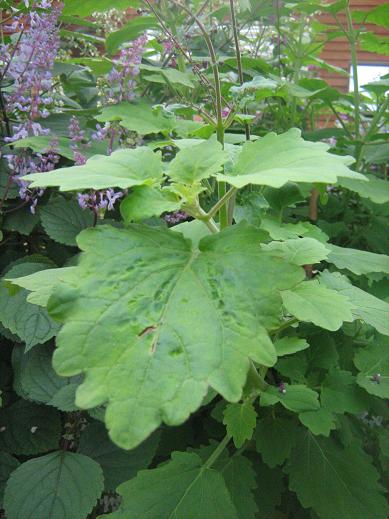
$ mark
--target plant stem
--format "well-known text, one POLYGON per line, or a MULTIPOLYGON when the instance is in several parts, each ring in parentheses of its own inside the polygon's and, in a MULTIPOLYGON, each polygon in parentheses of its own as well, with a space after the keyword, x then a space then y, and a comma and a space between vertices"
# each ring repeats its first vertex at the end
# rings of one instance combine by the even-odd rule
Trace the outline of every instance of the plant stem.
POLYGON ((294 324, 298 323, 300 321, 296 318, 291 318, 293 319, 290 319, 281 325, 276 329, 271 332, 272 335, 276 334, 293 325, 294 324))
POLYGON ((203 466, 203 469, 209 469, 216 461, 220 456, 227 446, 231 439, 231 437, 228 433, 219 444, 217 447, 207 460, 203 466))
POLYGON ((237 191, 237 188, 233 187, 227 192, 226 192, 224 196, 218 200, 218 201, 207 214, 207 218, 212 218, 220 209, 223 205, 227 203, 229 199, 235 195, 237 191))
POLYGON ((352 67, 353 75, 353 84, 354 106, 355 139, 360 139, 360 98, 359 93, 358 70, 358 64, 356 44, 355 31, 353 25, 351 12, 349 3, 348 1, 346 8, 346 14, 348 30, 347 35, 350 46, 352 67))
MULTIPOLYGON (((234 4, 234 0, 230 0, 230 9, 232 25, 233 33, 234 37, 235 49, 236 56, 239 82, 241 86, 244 82, 243 69, 240 49, 238 33, 234 4)), ((250 128, 248 123, 246 121, 245 125, 245 130, 246 140, 250 140, 250 128)))

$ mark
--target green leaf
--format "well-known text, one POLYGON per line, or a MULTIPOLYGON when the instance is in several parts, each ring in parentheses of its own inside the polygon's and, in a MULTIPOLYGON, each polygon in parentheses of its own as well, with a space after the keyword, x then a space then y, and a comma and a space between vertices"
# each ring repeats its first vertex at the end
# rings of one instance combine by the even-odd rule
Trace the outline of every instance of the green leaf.
POLYGON ((282 465, 289 456, 292 448, 296 440, 297 425, 291 420, 284 418, 278 418, 276 419, 268 417, 258 421, 255 433, 256 445, 256 450, 260 453, 263 460, 269 467, 273 468, 278 465, 282 465))
POLYGON ((88 160, 85 165, 62 168, 51 172, 31 174, 22 178, 31 182, 30 187, 58 187, 63 191, 74 191, 88 189, 104 189, 114 187, 118 187, 123 189, 139 185, 150 184, 155 180, 160 180, 162 176, 162 167, 160 155, 153 153, 147 146, 134 149, 123 149, 116 151, 110 156, 97 155, 88 160))
POLYGON ((153 72, 152 77, 144 73, 144 80, 154 82, 160 82, 180 86, 182 86, 193 89, 195 86, 192 80, 194 77, 194 75, 190 75, 179 70, 174 68, 163 68, 152 65, 141 64, 140 67, 141 71, 153 72), (158 78, 158 81, 155 77, 156 74, 158 78))
POLYGON ((303 350, 309 348, 309 343, 304 339, 298 337, 290 336, 285 336, 278 340, 274 343, 278 357, 295 353, 303 350))
POLYGON ((76 236, 84 229, 93 225, 93 215, 91 211, 86 210, 82 210, 76 200, 67 200, 62 197, 55 197, 50 200, 48 204, 40 208, 39 212, 42 224, 49 237, 55 241, 62 244, 72 246, 76 246, 76 236))
POLYGON ((268 232, 273 240, 283 240, 294 239, 301 237, 313 238, 324 243, 328 240, 328 236, 317 227, 308 222, 299 222, 295 224, 288 223, 288 224, 281 223, 274 219, 267 217, 262 218, 260 227, 268 232))
POLYGON ((80 453, 86 455, 93 459, 101 466, 104 476, 105 490, 114 491, 120 484, 135 477, 139 470, 146 469, 152 461, 156 452, 159 440, 159 434, 154 434, 144 442, 137 448, 128 452, 121 449, 111 442, 103 424, 99 422, 95 422, 87 426, 88 427, 82 432, 78 451, 80 453))
POLYGON ((200 406, 210 385, 228 401, 237 402, 241 397, 251 359, 263 365, 272 366, 276 360, 275 350, 267 332, 279 325, 282 308, 279 290, 294 286, 304 278, 304 270, 259 250, 262 232, 245 225, 234 226, 221 233, 203 238, 197 250, 180 234, 172 231, 133 225, 126 230, 102 226, 84 231, 78 237, 79 247, 85 251, 80 260, 76 284, 59 284, 49 302, 50 314, 65 323, 58 336, 54 362, 55 369, 64 377, 84 372, 87 380, 78 390, 76 404, 83 408, 94 407, 108 401, 106 420, 112 439, 121 447, 134 448, 163 421, 171 425, 178 425, 200 406))
POLYGON ((61 435, 61 428, 60 415, 55 409, 45 406, 36 405, 20 399, 9 407, 0 409, 0 450, 1 450, 17 455, 33 455, 49 451, 57 448, 61 435))
POLYGON ((344 178, 339 178, 338 183, 339 185, 357 193, 363 198, 367 198, 378 204, 384 204, 389 202, 389 183, 387 180, 383 180, 372 175, 367 175, 368 182, 364 182, 358 179, 344 178))
POLYGON ((344 413, 346 412, 354 414, 361 413, 369 406, 365 395, 356 384, 355 378, 350 372, 341 370, 337 368, 328 372, 322 384, 321 393, 321 398, 322 406, 328 410, 335 413, 344 413))
POLYGON ((236 510, 238 519, 256 519, 258 510, 254 497, 257 493, 258 487, 252 464, 248 459, 242 456, 235 455, 227 459, 226 463, 216 463, 214 467, 220 470, 236 510))
POLYGON ((274 513, 276 509, 281 503, 281 499, 284 488, 283 487, 283 472, 279 469, 271 469, 264 463, 256 461, 254 465, 258 484, 258 487, 255 492, 256 501, 258 504, 258 512, 257 519, 274 519, 277 517, 274 513))
POLYGON ((141 135, 156 134, 161 132, 166 133, 174 129, 175 118, 168 117, 159 111, 153 110, 151 105, 145 102, 133 103, 126 102, 108 106, 103 108, 101 113, 94 118, 100 122, 115 121, 119 121, 121 125, 128 130, 134 131, 141 135))
POLYGON ((331 430, 335 429, 336 427, 334 416, 331 412, 325 409, 321 408, 319 410, 313 411, 304 412, 299 414, 299 418, 302 424, 306 426, 314 435, 322 435, 328 437, 330 434, 331 430))
POLYGON ((217 175, 218 181, 226 181, 237 188, 241 188, 249 184, 264 185, 275 187, 280 187, 289 182, 296 182, 334 184, 339 176, 364 180, 364 176, 350 170, 348 166, 354 162, 354 158, 334 155, 327 153, 329 146, 323 143, 315 143, 302 140, 300 131, 294 128, 283 134, 279 135, 271 133, 256 141, 245 143, 231 175, 217 175))
POLYGON ((295 385, 284 384, 285 388, 285 393, 282 393, 280 389, 275 387, 268 387, 261 395, 261 402, 268 400, 270 404, 279 403, 288 410, 299 413, 307 411, 312 411, 317 410, 320 406, 317 393, 304 385, 294 384, 295 385))
POLYGON ((328 243, 326 246, 331 251, 328 257, 328 261, 334 264, 340 269, 347 269, 358 275, 367 274, 375 272, 381 272, 389 274, 389 256, 360 250, 339 247, 328 243))
POLYGON ((196 453, 174 452, 172 456, 172 460, 152 470, 142 471, 138 473, 137 477, 121 485, 118 489, 119 494, 124 498, 118 511, 105 517, 115 519, 144 519, 147 514, 148 519, 158 519, 170 517, 177 519, 221 519, 239 519, 222 476, 219 472, 202 464, 201 459, 196 453))
POLYGON ((320 283, 348 298, 352 303, 352 310, 353 319, 360 319, 374 327, 380 334, 389 335, 389 304, 358 288, 353 286, 346 277, 338 273, 331 273, 324 271, 320 276, 320 283))
POLYGON ((0 452, 0 507, 2 506, 5 487, 10 475, 20 464, 18 460, 12 456, 4 452, 0 452))
POLYGON ((302 505, 306 508, 312 507, 321 519, 374 519, 387 519, 389 512, 388 504, 383 494, 384 490, 378 482, 379 475, 371 461, 370 457, 355 443, 343 450, 334 440, 323 438, 316 438, 308 432, 301 433, 285 471, 289 476, 289 488, 296 493, 302 505))
POLYGON ((132 7, 137 7, 139 2, 132 0, 84 0, 81 2, 78 0, 66 0, 63 11, 63 15, 75 15, 79 16, 84 17, 90 16, 93 12, 103 12, 108 11, 114 8, 123 10, 132 7))
POLYGON ((31 148, 34 152, 39 153, 46 153, 54 149, 56 153, 71 160, 74 160, 74 154, 71 148, 72 143, 71 139, 64 137, 59 137, 51 135, 46 136, 42 135, 40 136, 31 136, 17 141, 12 145, 16 148, 31 148))
POLYGON ((228 404, 224 411, 224 418, 223 422, 226 426, 227 432, 233 439, 236 448, 240 448, 244 444, 246 440, 250 440, 256 425, 256 419, 257 415, 253 406, 249 403, 239 403, 235 404, 228 404))
POLYGON ((48 300, 52 293, 56 285, 62 281, 70 282, 72 278, 76 275, 76 267, 65 267, 63 268, 47 268, 26 276, 12 278, 10 277, 5 278, 5 280, 12 284, 23 288, 31 292, 27 296, 26 301, 35 305, 46 307, 48 300))
POLYGON ((199 182, 219 172, 225 162, 229 159, 228 155, 223 149, 220 143, 215 140, 209 140, 180 150, 175 157, 169 164, 167 174, 173 181, 186 184, 191 184, 199 182))
MULTIPOLYGON (((56 334, 59 328, 58 324, 54 322, 49 316, 46 309, 31 303, 27 301, 28 293, 24 288, 11 295, 4 279, 0 285, 0 306, 3 310, 0 314, 0 320, 4 327, 8 329, 26 343, 26 352, 37 344, 46 342, 56 334)), ((8 271, 6 275, 10 278, 15 278, 34 273, 48 268, 48 264, 26 262, 15 266, 8 271)))
POLYGON ((301 321, 311 322, 318 326, 329 330, 334 331, 340 328, 344 321, 353 321, 351 310, 353 306, 348 298, 332 290, 326 288, 314 280, 298 285, 295 289, 282 292, 282 297, 285 308, 294 316, 301 321))
POLYGON ((134 40, 150 29, 158 28, 159 25, 157 19, 153 16, 136 16, 131 19, 122 27, 119 30, 109 33, 106 39, 106 48, 109 54, 114 55, 122 44, 134 40))
POLYGON ((357 378, 357 383, 369 393, 382 398, 389 398, 389 342, 387 338, 382 337, 372 344, 358 351, 354 358, 354 363, 359 371, 357 378))
POLYGON ((162 189, 159 187, 145 185, 134 187, 131 193, 120 203, 120 212, 125 223, 129 223, 133 221, 137 222, 155 216, 160 216, 163 212, 176 211, 181 207, 181 203, 178 199, 177 195, 171 192, 168 188, 162 189))
POLYGON ((35 228, 39 222, 39 218, 38 214, 32 214, 28 207, 23 207, 10 213, 4 215, 4 219, 2 225, 2 229, 5 231, 10 231, 17 232, 22 235, 26 236, 30 235, 35 228))
POLYGON ((283 242, 272 242, 268 244, 262 245, 262 248, 267 251, 271 252, 278 257, 282 257, 289 262, 298 265, 312 264, 317 263, 327 258, 330 251, 327 246, 313 238, 299 238, 297 239, 290 239, 283 242))
POLYGON ((43 517, 53 519, 85 519, 96 503, 103 489, 103 477, 101 468, 95 461, 83 455, 64 451, 58 451, 25 462, 12 473, 6 488, 4 500, 4 508, 9 519, 42 519, 43 517))
POLYGON ((60 377, 56 374, 51 364, 52 356, 52 352, 47 345, 40 345, 24 354, 22 347, 16 347, 13 352, 14 382, 14 389, 23 398, 51 405, 51 401, 61 390, 72 382, 72 379, 60 377))

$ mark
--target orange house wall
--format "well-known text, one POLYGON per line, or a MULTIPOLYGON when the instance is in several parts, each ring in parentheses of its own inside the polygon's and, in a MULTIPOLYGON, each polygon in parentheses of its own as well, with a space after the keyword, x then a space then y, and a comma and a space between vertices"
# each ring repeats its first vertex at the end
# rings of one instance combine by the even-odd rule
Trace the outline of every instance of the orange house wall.
MULTIPOLYGON (((320 77, 327 81, 332 86, 338 88, 344 92, 348 92, 349 82, 349 73, 351 61, 349 45, 346 38, 338 38, 329 42, 325 45, 320 57, 329 64, 339 67, 347 71, 347 76, 337 73, 325 71, 320 71, 320 77)), ((358 49, 358 60, 359 64, 389 65, 389 57, 365 51, 358 49)), ((380 5, 386 4, 388 0, 351 0, 350 3, 352 10, 369 10, 380 5)), ((365 24, 366 29, 380 36, 388 36, 389 32, 385 28, 374 25, 365 24)), ((319 22, 330 25, 334 25, 335 21, 331 14, 324 13, 319 16, 319 22)), ((347 26, 346 17, 344 13, 340 13, 339 18, 343 25, 347 26)))

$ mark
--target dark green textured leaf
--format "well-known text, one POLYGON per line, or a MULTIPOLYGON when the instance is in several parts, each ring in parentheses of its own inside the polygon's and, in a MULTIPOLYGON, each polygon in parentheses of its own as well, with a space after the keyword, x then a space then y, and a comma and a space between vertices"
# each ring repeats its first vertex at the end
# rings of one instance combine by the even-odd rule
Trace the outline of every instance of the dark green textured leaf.
POLYGON ((7 452, 18 455, 30 455, 42 453, 57 448, 61 434, 60 414, 54 409, 49 407, 37 405, 23 400, 19 400, 10 407, 0 409, 0 449, 7 452))
POLYGON ((253 465, 255 470, 258 484, 258 487, 255 491, 255 497, 258 504, 258 519, 270 519, 277 518, 273 514, 277 506, 281 504, 281 496, 284 489, 283 486, 283 472, 279 469, 271 469, 264 463, 260 462, 256 461, 253 465))
POLYGON ((389 508, 383 493, 383 489, 378 482, 379 476, 369 456, 361 450, 359 446, 352 444, 347 449, 342 449, 334 440, 314 437, 308 432, 301 432, 299 440, 292 452, 292 455, 285 470, 289 477, 289 488, 296 493, 303 506, 307 508, 312 507, 322 519, 385 519, 389 516, 389 508))
MULTIPOLYGON (((48 314, 46 309, 31 303, 27 302, 28 292, 23 289, 16 292, 11 295, 4 279, 0 284, 0 306, 2 310, 0 314, 0 320, 4 327, 8 329, 26 343, 26 352, 37 344, 43 343, 47 341, 56 334, 59 328, 58 324, 54 323, 48 314)), ((47 264, 28 262, 16 265, 7 272, 7 277, 11 278, 15 278, 31 274, 48 268, 47 264)))
POLYGON ((221 472, 235 508, 239 519, 255 519, 258 511, 258 507, 255 501, 254 497, 257 492, 257 483, 252 463, 246 458, 242 456, 233 456, 227 460, 224 466, 217 464, 216 466, 221 472))
POLYGON ((6 453, 1 452, 0 455, 0 508, 3 502, 3 497, 6 484, 10 475, 20 464, 18 460, 12 456, 6 453))
POLYGON ((57 451, 25 462, 11 475, 6 488, 4 500, 4 505, 8 519, 85 519, 94 506, 103 489, 103 477, 101 468, 95 461, 83 455, 70 452, 57 451))
POLYGON ((261 394, 261 400, 268 405, 271 405, 279 402, 283 406, 287 409, 294 412, 314 411, 320 407, 317 393, 304 385, 298 384, 289 385, 285 383, 285 392, 283 393, 280 388, 272 387, 268 387, 266 391, 261 394))
POLYGON ((278 418, 274 419, 269 417, 258 421, 257 427, 255 432, 256 448, 261 455, 263 460, 269 467, 273 468, 284 463, 289 456, 292 448, 296 440, 297 425, 291 420, 284 418, 278 418))
POLYGON ((87 210, 82 210, 76 200, 66 200, 62 197, 51 198, 49 203, 40 209, 41 222, 48 236, 59 243, 71 246, 76 246, 76 236, 84 229, 93 225, 93 215, 91 211, 87 210))
POLYGON ((331 431, 336 428, 335 417, 331 412, 323 408, 321 408, 315 411, 310 411, 299 414, 299 418, 302 424, 306 426, 314 435, 318 435, 329 436, 331 431))
POLYGON ((44 403, 48 403, 60 389, 69 383, 69 379, 60 377, 55 372, 51 365, 52 353, 51 349, 46 345, 39 345, 27 353, 23 353, 22 347, 15 348, 13 354, 13 364, 15 372, 14 384, 15 390, 21 391, 21 396, 28 399, 44 403))
POLYGON ((343 413, 348 412, 354 414, 361 413, 369 406, 364 394, 356 384, 355 378, 350 372, 337 369, 332 369, 326 376, 322 384, 321 395, 321 400, 323 407, 332 412, 337 413, 343 413))
POLYGON ((78 452, 86 455, 95 460, 100 465, 103 470, 104 475, 105 489, 113 491, 122 483, 135 477, 138 471, 147 468, 155 455, 159 440, 159 434, 155 433, 137 448, 128 452, 121 449, 112 443, 103 424, 98 421, 89 425, 83 432, 81 436, 78 452))
POLYGON ((303 269, 289 264, 260 250, 261 231, 240 224, 214 236, 204 237, 196 250, 178 232, 134 226, 124 230, 102 226, 82 232, 78 239, 81 249, 85 251, 80 261, 77 280, 70 285, 60 284, 49 302, 50 313, 65 323, 58 337, 53 365, 63 377, 85 372, 87 381, 78 389, 76 404, 84 408, 94 407, 108 401, 106 420, 112 438, 120 447, 133 448, 146 438, 162 421, 172 425, 179 425, 201 404, 210 386, 230 401, 239 401, 251 359, 266 366, 274 365, 276 359, 275 350, 266 331, 278 326, 281 316, 281 300, 278 289, 296 285, 304 278, 303 269))
POLYGON ((124 498, 119 511, 104 517, 115 519, 144 519, 147 513, 148 519, 166 519, 170 518, 182 519, 239 519, 222 476, 219 472, 202 465, 201 458, 195 453, 174 452, 171 461, 155 469, 139 472, 137 477, 121 485, 118 490, 119 494, 124 498))
POLYGON ((254 408, 251 404, 247 403, 239 404, 228 404, 224 412, 224 418, 223 422, 227 429, 227 433, 232 436, 235 445, 238 449, 244 444, 246 440, 250 440, 256 425, 256 412, 254 408))
POLYGON ((381 337, 372 344, 358 351, 354 358, 354 364, 360 372, 357 377, 357 383, 369 393, 382 398, 389 398, 389 339, 381 337))

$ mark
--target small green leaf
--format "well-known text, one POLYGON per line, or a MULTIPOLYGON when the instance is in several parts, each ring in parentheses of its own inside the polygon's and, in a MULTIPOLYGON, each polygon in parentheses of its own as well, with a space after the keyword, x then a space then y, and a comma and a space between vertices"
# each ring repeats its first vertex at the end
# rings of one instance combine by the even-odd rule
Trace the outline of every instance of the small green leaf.
POLYGON ((217 173, 221 170, 222 166, 228 159, 228 155, 223 149, 220 143, 215 140, 209 140, 180 150, 175 157, 169 164, 167 172, 168 176, 175 182, 183 183, 189 185, 198 182, 211 176, 217 173))
POLYGON ((93 225, 93 215, 91 211, 86 210, 82 210, 76 200, 66 200, 62 197, 55 197, 50 200, 48 204, 40 208, 39 212, 42 224, 46 232, 50 238, 57 242, 65 245, 76 246, 76 236, 84 229, 93 225))
POLYGON ((17 148, 31 148, 34 152, 39 153, 46 153, 50 150, 55 149, 55 152, 62 156, 67 158, 73 161, 74 154, 71 148, 72 143, 71 139, 64 137, 59 137, 52 135, 45 136, 44 134, 40 136, 31 136, 17 141, 12 145, 17 148))
POLYGON ((286 133, 279 135, 271 133, 256 141, 245 143, 231 175, 225 175, 219 174, 216 178, 220 181, 226 181, 237 188, 241 188, 249 184, 266 185, 273 187, 280 187, 289 182, 298 182, 331 184, 335 183, 340 176, 350 178, 364 180, 364 176, 353 171, 348 168, 354 161, 353 157, 333 155, 326 152, 330 147, 323 143, 315 143, 302 140, 300 130, 293 128, 286 133))
POLYGON ((153 180, 160 180, 162 176, 162 167, 160 155, 153 153, 147 146, 134 149, 125 149, 117 150, 111 156, 97 155, 88 160, 85 165, 62 168, 51 172, 30 174, 22 178, 31 182, 30 187, 58 187, 63 191, 75 191, 89 189, 104 189, 114 187, 118 187, 123 189, 139 185, 151 184, 153 180))
POLYGON ((65 267, 63 268, 47 268, 26 276, 11 278, 6 278, 4 279, 12 284, 23 288, 31 292, 27 296, 26 301, 32 304, 44 307, 46 307, 48 300, 57 284, 64 281, 70 282, 76 273, 76 267, 65 267))
POLYGON ((328 437, 330 434, 331 430, 335 429, 336 425, 334 415, 329 411, 325 409, 321 408, 315 411, 310 411, 304 412, 299 414, 299 418, 302 424, 306 426, 314 435, 322 435, 328 437))
POLYGON ((172 518, 179 519, 188 519, 188 512, 195 519, 205 518, 210 519, 238 519, 238 515, 222 476, 219 472, 202 464, 200 457, 195 453, 173 452, 171 461, 162 465, 155 469, 138 472, 137 477, 121 485, 118 490, 123 500, 118 511, 103 517, 115 519, 134 519, 146 517, 150 519, 172 518))
POLYGON ((389 342, 387 338, 381 337, 370 345, 358 351, 354 358, 354 363, 359 371, 357 378, 357 383, 369 393, 382 398, 389 398, 389 342))
POLYGON ((338 294, 348 298, 352 303, 352 310, 353 320, 359 319, 374 327, 380 334, 389 335, 389 304, 354 286, 350 283, 347 277, 337 272, 331 273, 324 271, 320 276, 320 283, 325 286, 338 292, 338 294))
MULTIPOLYGON (((28 302, 28 293, 25 289, 19 290, 14 293, 10 294, 9 289, 6 285, 4 278, 0 284, 0 305, 2 309, 0 316, 0 320, 4 327, 8 329, 26 343, 26 352, 37 344, 46 342, 56 334, 59 328, 58 324, 53 321, 49 316, 46 309, 28 302)), ((39 271, 48 269, 49 265, 40 263, 28 262, 16 265, 8 271, 6 275, 10 278, 14 278, 23 277, 39 271)))
MULTIPOLYGON (((156 74, 161 82, 173 85, 182 86, 193 89, 195 86, 192 80, 194 76, 187 73, 182 72, 177 69, 169 67, 170 68, 163 68, 152 65, 142 64, 140 66, 141 71, 152 72, 153 79, 156 74)), ((152 78, 146 74, 144 74, 144 80, 153 82, 152 78)), ((157 82, 156 78, 153 80, 157 82)))
POLYGON ((120 212, 125 223, 136 222, 155 216, 160 216, 163 212, 176 211, 181 207, 181 203, 178 199, 177 195, 171 192, 168 188, 162 189, 159 187, 145 186, 135 186, 132 191, 120 204, 120 212))
POLYGON ((353 320, 351 310, 353 306, 350 301, 346 296, 340 294, 333 290, 324 287, 314 280, 300 284, 295 289, 282 292, 282 297, 285 308, 294 316, 301 321, 311 322, 320 327, 333 331, 339 329, 345 321, 349 322, 353 320))
POLYGON ((334 440, 318 437, 314 437, 311 433, 302 431, 285 470, 289 477, 289 489, 296 493, 303 507, 314 509, 321 519, 386 519, 389 514, 389 507, 383 494, 384 490, 378 481, 379 475, 370 458, 355 442, 343 450, 334 440))
POLYGON ((304 265, 317 263, 327 258, 330 251, 327 246, 313 238, 300 238, 296 239, 291 239, 281 242, 276 241, 268 244, 262 245, 263 249, 270 252, 278 257, 282 257, 289 262, 298 265, 304 265))
POLYGON ((106 40, 106 48, 109 54, 114 55, 123 43, 130 42, 134 40, 150 29, 158 28, 158 22, 154 16, 136 16, 131 19, 122 27, 118 30, 109 33, 106 40))
POLYGON ((339 185, 357 193, 363 198, 367 198, 378 204, 385 204, 389 202, 389 183, 387 180, 383 180, 372 175, 367 175, 368 182, 359 179, 343 178, 339 178, 338 183, 339 185))
POLYGON ((271 400, 275 403, 279 402, 283 406, 290 411, 300 413, 306 411, 312 411, 317 410, 320 406, 317 393, 304 385, 293 384, 293 385, 284 384, 285 388, 283 393, 279 388, 274 387, 270 387, 262 394, 264 397, 269 396, 271 400))
POLYGON ((128 130, 136 132, 141 135, 145 135, 163 133, 167 133, 173 130, 175 121, 174 117, 168 117, 159 111, 157 112, 152 109, 151 105, 145 102, 133 103, 127 102, 109 106, 103 108, 101 113, 95 117, 100 122, 119 121, 121 125, 128 130))
POLYGON ((330 244, 326 244, 326 247, 330 249, 330 253, 328 257, 328 262, 335 264, 340 269, 347 269, 358 275, 367 274, 375 272, 380 272, 389 274, 389 256, 381 254, 377 254, 366 251, 359 250, 340 247, 330 244))
POLYGON ((63 11, 63 15, 76 15, 82 17, 86 17, 90 15, 94 12, 103 12, 108 11, 114 8, 123 10, 132 7, 138 7, 138 0, 84 0, 81 2, 78 0, 66 0, 63 11))
POLYGON ((45 406, 33 404, 20 399, 9 407, 0 409, 0 449, 15 455, 32 455, 42 453, 58 448, 58 444, 61 436, 61 428, 60 415, 55 409, 45 406))
POLYGON ((321 400, 323 408, 335 413, 347 413, 357 414, 362 412, 369 406, 365 395, 356 384, 355 378, 351 372, 346 371, 336 368, 329 371, 322 383, 321 392, 321 400))
POLYGON ((227 433, 232 437, 236 448, 240 448, 246 441, 251 439, 256 423, 256 412, 253 406, 248 403, 228 404, 224 411, 224 418, 223 422, 227 429, 227 433))
POLYGON ((85 519, 96 503, 103 489, 103 476, 101 468, 96 462, 84 455, 62 451, 58 451, 25 462, 13 472, 6 487, 4 501, 4 508, 9 519, 85 519))
POLYGON ((269 467, 273 468, 278 465, 282 465, 289 456, 292 448, 296 440, 297 425, 291 420, 284 418, 280 418, 274 419, 269 417, 259 420, 255 431, 256 447, 263 460, 269 467))
POLYGON ((81 435, 78 452, 88 456, 96 461, 103 468, 105 487, 106 490, 113 491, 122 483, 135 477, 139 470, 146 469, 151 463, 156 452, 159 440, 159 434, 155 433, 144 442, 137 448, 128 452, 121 449, 111 442, 103 424, 98 421, 88 425, 81 435))
POLYGON ((309 343, 304 339, 298 337, 290 336, 285 336, 274 343, 278 357, 295 353, 303 350, 309 348, 309 343))

